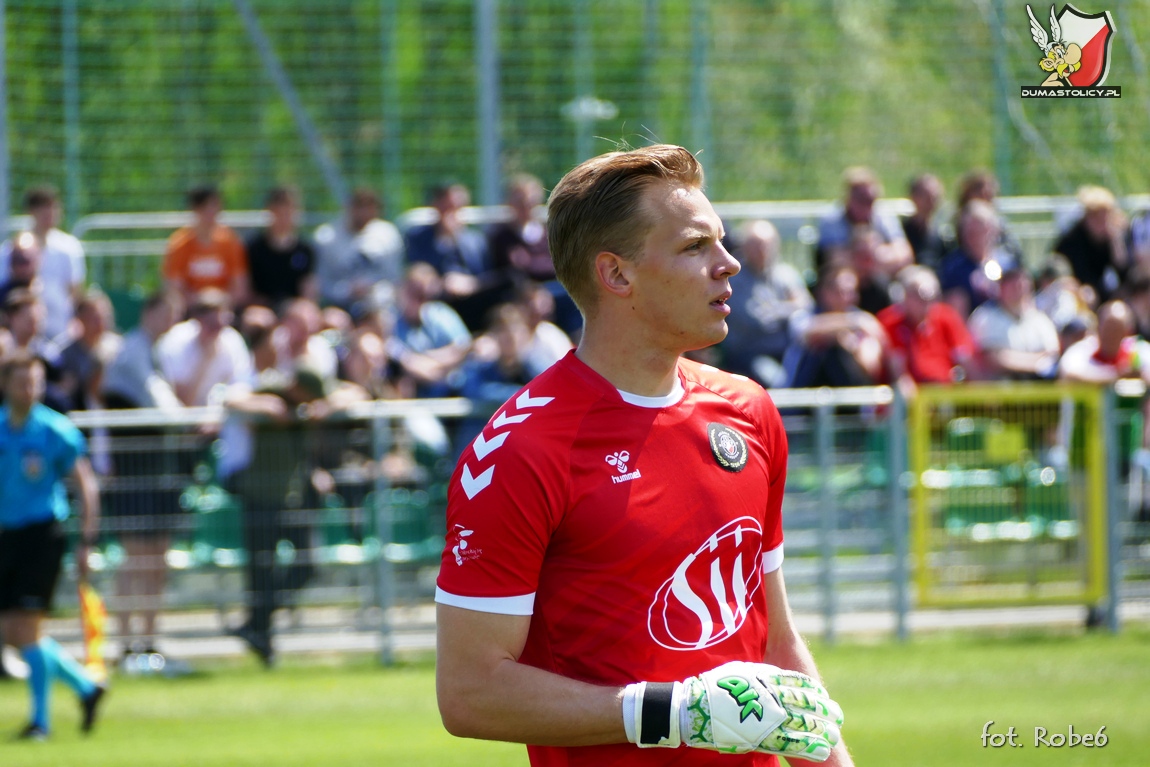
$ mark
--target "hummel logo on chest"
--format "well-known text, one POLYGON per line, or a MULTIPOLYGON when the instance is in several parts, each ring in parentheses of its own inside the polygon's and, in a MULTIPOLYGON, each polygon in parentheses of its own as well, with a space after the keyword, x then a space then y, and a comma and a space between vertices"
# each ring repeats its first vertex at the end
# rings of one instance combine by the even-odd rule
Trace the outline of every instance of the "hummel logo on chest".
POLYGON ((611 476, 612 482, 616 484, 636 479, 642 477, 638 469, 629 473, 627 463, 630 459, 630 453, 624 450, 609 454, 605 458, 606 463, 615 467, 619 474, 611 476))

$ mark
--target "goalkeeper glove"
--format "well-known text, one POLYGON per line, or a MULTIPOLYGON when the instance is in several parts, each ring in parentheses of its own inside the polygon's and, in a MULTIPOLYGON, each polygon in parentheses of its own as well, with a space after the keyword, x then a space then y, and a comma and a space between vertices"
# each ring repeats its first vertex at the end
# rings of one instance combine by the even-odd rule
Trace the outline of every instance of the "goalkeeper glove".
POLYGON ((682 744, 732 753, 761 752, 787 755, 818 762, 825 761, 840 738, 839 726, 844 722, 841 708, 808 676, 766 664, 732 661, 700 675, 676 683, 638 683, 627 686, 624 693, 624 718, 628 739, 641 747, 676 747, 682 744))

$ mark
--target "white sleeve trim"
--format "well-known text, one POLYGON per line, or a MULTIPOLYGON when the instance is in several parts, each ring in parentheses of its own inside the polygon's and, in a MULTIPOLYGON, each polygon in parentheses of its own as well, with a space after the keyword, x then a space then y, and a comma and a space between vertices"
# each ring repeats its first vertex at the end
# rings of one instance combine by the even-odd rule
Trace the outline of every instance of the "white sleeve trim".
POLYGON ((533 614, 533 608, 535 593, 510 597, 469 597, 452 594, 437 587, 435 597, 436 603, 482 612, 511 615, 529 616, 533 614))
POLYGON ((784 559, 783 550, 784 546, 781 542, 777 547, 763 554, 763 565, 762 569, 764 574, 770 573, 780 568, 784 559))

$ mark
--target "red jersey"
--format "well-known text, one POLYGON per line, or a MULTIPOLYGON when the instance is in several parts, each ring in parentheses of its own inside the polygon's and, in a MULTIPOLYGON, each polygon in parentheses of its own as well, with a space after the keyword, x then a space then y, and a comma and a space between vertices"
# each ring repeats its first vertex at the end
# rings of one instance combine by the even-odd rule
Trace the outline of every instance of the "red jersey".
POLYGON ((892 348, 902 353, 907 361, 907 371, 917 383, 948 383, 953 381, 951 372, 960 359, 973 357, 975 345, 965 324, 957 312, 946 303, 936 302, 928 308, 925 320, 915 328, 907 323, 903 307, 896 304, 881 310, 876 317, 886 330, 892 348))
MULTIPOLYGON (((761 579, 782 564, 782 511, 788 445, 780 416, 764 389, 747 379, 680 359, 676 391, 664 399, 623 394, 571 353, 507 401, 462 455, 450 484, 445 546, 435 599, 441 603, 480 611, 532 616, 521 662, 586 682, 621 686, 635 681, 674 682, 733 660, 763 661, 769 625, 761 579)), ((643 749, 623 744, 574 748, 528 747, 532 765, 775 765, 775 758, 764 754, 734 756, 698 749, 643 749)))

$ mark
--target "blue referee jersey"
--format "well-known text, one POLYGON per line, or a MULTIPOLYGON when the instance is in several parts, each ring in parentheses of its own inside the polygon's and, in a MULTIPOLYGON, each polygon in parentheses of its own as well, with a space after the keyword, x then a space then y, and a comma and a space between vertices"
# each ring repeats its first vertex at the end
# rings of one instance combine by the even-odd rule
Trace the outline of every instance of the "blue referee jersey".
POLYGON ((0 529, 13 529, 57 519, 63 521, 69 514, 69 505, 62 480, 70 474, 78 458, 86 455, 86 441, 82 434, 66 417, 38 403, 33 406, 21 428, 12 429, 8 407, 0 407, 0 529))

